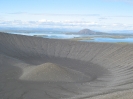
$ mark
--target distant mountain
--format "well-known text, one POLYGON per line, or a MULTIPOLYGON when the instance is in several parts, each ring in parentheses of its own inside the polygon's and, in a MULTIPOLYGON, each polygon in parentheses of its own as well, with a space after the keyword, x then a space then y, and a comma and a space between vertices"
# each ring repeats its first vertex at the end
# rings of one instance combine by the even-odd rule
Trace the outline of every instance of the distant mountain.
POLYGON ((100 32, 96 32, 89 29, 82 29, 84 30, 80 30, 77 34, 86 35, 102 35, 107 33, 100 32))
POLYGON ((77 33, 80 34, 84 34, 91 35, 95 35, 97 33, 89 29, 84 29, 82 30, 81 30, 77 33))

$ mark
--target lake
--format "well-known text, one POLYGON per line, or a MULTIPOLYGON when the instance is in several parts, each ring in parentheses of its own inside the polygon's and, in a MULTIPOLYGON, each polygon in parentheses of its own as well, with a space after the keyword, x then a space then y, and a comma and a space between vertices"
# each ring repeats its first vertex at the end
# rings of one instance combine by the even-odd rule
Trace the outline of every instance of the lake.
POLYGON ((117 43, 122 42, 133 43, 133 38, 126 38, 118 39, 114 38, 116 39, 112 38, 103 38, 101 37, 97 38, 98 37, 94 38, 91 40, 82 40, 80 41, 91 42, 104 42, 117 43))
POLYGON ((17 34, 31 36, 36 36, 46 38, 60 39, 71 39, 75 37, 82 37, 82 35, 78 35, 70 34, 70 35, 60 32, 50 32, 36 33, 38 32, 30 33, 21 33, 13 32, 9 32, 12 34, 17 34))
MULTIPOLYGON (((38 32, 31 33, 33 32, 29 33, 23 33, 11 32, 11 34, 18 34, 22 35, 35 36, 46 38, 57 39, 71 39, 77 37, 87 37, 84 35, 78 35, 70 34, 70 35, 60 32, 45 32, 39 33, 41 32, 37 33, 38 32)), ((105 37, 107 38, 100 36, 102 37, 96 37, 99 35, 87 35, 88 38, 88 36, 93 38, 89 40, 81 40, 79 41, 90 42, 104 42, 117 43, 122 42, 133 43, 133 38, 127 37, 129 38, 120 38, 122 39, 116 38, 111 38, 105 37)))

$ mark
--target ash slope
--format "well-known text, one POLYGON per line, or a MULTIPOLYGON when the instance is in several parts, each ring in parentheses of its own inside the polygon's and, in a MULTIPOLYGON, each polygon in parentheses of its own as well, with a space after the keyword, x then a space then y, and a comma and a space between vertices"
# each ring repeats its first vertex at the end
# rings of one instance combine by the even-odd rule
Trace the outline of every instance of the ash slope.
MULTIPOLYGON (((91 98, 96 99, 102 99, 100 95, 108 94, 113 92, 122 91, 130 89, 130 96, 132 99, 133 77, 133 48, 133 44, 122 44, 100 43, 91 43, 71 41, 64 40, 46 39, 41 38, 24 36, 2 33, 0 33, 0 98, 9 99, 69 99, 87 99, 91 98)), ((117 94, 119 97, 119 92, 117 94)))

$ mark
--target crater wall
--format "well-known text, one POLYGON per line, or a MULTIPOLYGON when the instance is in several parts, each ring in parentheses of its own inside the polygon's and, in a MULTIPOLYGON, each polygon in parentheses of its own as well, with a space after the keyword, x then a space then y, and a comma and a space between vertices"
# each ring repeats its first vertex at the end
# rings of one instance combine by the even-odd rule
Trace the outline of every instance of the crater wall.
POLYGON ((9 97, 12 97, 9 99, 16 99, 20 98, 25 99, 33 99, 33 96, 37 98, 42 99, 46 98, 49 99, 60 99, 64 98, 73 99, 85 98, 93 97, 97 95, 103 94, 120 91, 131 89, 133 88, 133 45, 131 44, 104 43, 84 42, 73 41, 42 38, 38 37, 34 37, 4 33, 0 33, 0 71, 1 79, 0 87, 2 87, 0 90, 0 97, 6 99, 9 97), (47 69, 41 70, 46 67, 42 64, 49 64, 53 64, 50 69, 46 65, 47 69), (41 74, 32 73, 37 70, 39 72, 46 72, 41 74), (48 71, 51 73, 46 77, 48 71), (39 79, 35 79, 33 76, 37 77, 39 79), (26 79, 20 79, 25 77, 26 74, 26 79), (50 76, 52 78, 46 78, 50 76), (56 76, 57 80, 54 80, 56 76), (11 92, 9 91, 14 90, 11 92), (28 77, 29 74, 29 79, 28 77))

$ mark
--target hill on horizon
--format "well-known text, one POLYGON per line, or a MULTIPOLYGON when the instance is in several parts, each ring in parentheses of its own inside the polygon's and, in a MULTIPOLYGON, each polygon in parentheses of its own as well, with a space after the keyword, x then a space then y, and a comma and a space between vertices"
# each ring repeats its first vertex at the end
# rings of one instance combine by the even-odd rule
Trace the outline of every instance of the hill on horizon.
POLYGON ((93 35, 97 33, 89 29, 83 29, 81 30, 77 33, 82 34, 93 34, 93 35))
POLYGON ((96 32, 89 29, 84 29, 80 30, 78 33, 77 31, 78 34, 87 35, 98 35, 105 34, 107 33, 100 32, 96 32))

